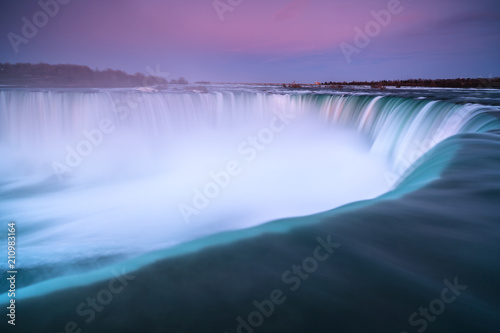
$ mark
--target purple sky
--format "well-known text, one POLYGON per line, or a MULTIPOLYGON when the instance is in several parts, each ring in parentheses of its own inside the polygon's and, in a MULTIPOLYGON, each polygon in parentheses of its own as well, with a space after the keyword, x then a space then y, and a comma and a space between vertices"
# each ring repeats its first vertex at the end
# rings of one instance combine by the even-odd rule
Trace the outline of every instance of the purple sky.
MULTIPOLYGON (((43 10, 37 1, 2 1, 0 15, 0 62, 21 62, 74 63, 101 69, 109 68, 145 73, 148 66, 169 74, 167 79, 184 76, 191 81, 201 80, 235 82, 299 82, 388 79, 477 77, 500 76, 500 0, 401 0, 397 7, 397 0, 218 0, 225 8, 218 13, 212 0, 62 0, 57 13, 51 17, 37 12, 43 10), (35 35, 20 41, 15 35, 23 38, 23 16, 33 23, 34 15, 40 26, 35 35), (385 27, 376 22, 371 12, 385 10, 392 5, 395 10, 385 27), (365 32, 368 27, 371 36, 368 45, 355 45, 356 27, 365 32), (340 45, 352 47, 348 62, 340 45)), ((48 4, 57 0, 40 0, 48 4)))

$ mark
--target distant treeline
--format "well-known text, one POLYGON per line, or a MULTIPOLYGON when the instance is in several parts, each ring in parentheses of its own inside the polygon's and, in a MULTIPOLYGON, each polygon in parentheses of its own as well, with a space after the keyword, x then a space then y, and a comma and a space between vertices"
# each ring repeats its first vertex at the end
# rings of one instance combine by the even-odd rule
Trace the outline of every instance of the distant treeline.
POLYGON ((388 86, 392 86, 401 87, 405 86, 418 87, 433 87, 456 88, 491 88, 500 89, 500 78, 492 78, 486 79, 480 78, 472 79, 474 78, 446 79, 437 79, 433 80, 429 79, 420 79, 398 80, 368 81, 336 82, 327 82, 321 84, 323 85, 343 86, 356 85, 368 85, 376 88, 388 86))
POLYGON ((23 86, 52 87, 131 87, 146 86, 163 85, 167 84, 167 79, 156 76, 147 76, 141 73, 131 75, 119 70, 106 69, 104 70, 93 70, 86 66, 66 64, 51 65, 44 63, 35 64, 25 63, 9 64, 11 63, 0 63, 0 84, 4 85, 23 86))

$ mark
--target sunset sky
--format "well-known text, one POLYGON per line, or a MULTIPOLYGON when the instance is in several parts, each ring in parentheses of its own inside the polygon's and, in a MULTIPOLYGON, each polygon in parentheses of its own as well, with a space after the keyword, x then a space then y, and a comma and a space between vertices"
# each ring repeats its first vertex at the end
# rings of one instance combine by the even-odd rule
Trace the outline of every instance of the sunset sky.
POLYGON ((376 22, 371 13, 387 9, 394 0, 219 0, 217 12, 213 0, 61 0, 56 13, 53 4, 54 0, 44 0, 52 14, 36 14, 43 9, 37 1, 2 1, 0 15, 0 62, 21 62, 74 63, 101 69, 109 68, 121 69, 130 73, 145 72, 147 67, 159 68, 168 79, 184 76, 190 81, 205 80, 221 82, 298 82, 424 78, 481 77, 500 76, 500 0, 401 0, 397 13, 390 16, 390 22, 384 26, 376 22), (356 27, 365 32, 367 27, 372 29, 369 43, 351 54, 349 63, 341 48, 341 44, 355 46, 356 27), (38 19, 39 30, 27 39, 23 35, 23 16, 31 23, 38 19))

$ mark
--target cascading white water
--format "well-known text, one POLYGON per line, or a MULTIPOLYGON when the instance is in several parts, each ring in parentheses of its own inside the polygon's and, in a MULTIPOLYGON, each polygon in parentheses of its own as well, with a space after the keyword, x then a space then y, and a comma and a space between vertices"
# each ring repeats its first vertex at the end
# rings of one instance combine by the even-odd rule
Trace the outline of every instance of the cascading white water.
POLYGON ((244 228, 279 218, 310 214, 331 209, 350 202, 376 197, 392 188, 388 178, 398 178, 420 156, 440 141, 461 131, 482 130, 488 123, 471 121, 484 109, 478 106, 391 97, 307 95, 228 92, 200 93, 149 93, 119 90, 95 91, 34 91, 6 90, 0 92, 1 211, 5 219, 16 220, 23 236, 19 267, 28 267, 53 262, 63 262, 114 254, 137 254, 224 230, 244 228))

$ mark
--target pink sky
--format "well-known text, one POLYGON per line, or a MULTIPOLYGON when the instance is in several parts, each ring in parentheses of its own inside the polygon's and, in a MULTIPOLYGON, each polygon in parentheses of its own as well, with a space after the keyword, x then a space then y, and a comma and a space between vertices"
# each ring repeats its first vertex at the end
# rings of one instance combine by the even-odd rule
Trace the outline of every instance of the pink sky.
MULTIPOLYGON (((59 8, 59 12, 26 44, 19 45, 19 52, 15 53, 7 37, 2 40, 0 61, 19 62, 23 61, 56 63, 60 62, 85 64, 101 68, 109 67, 144 72, 144 67, 159 64, 169 72, 198 79, 234 81, 259 80, 280 82, 295 78, 300 81, 364 79, 375 79, 423 76, 483 76, 499 74, 497 37, 500 29, 499 2, 484 0, 474 2, 463 0, 401 0, 401 13, 392 15, 391 22, 372 38, 370 44, 351 56, 348 64, 340 46, 343 42, 354 46, 355 28, 363 29, 373 19, 371 12, 386 9, 392 0, 246 0, 224 12, 222 21, 211 0, 169 1, 152 0, 138 1, 127 0, 85 1, 73 0, 59 8), (475 57, 480 64, 472 64, 475 57), (435 68, 441 68, 441 73, 436 73, 435 68), (384 72, 389 77, 380 77, 384 72)), ((3 5, 1 27, 5 36, 10 32, 21 34, 22 16, 30 18, 41 8, 33 2, 21 1, 11 6, 3 5)))

